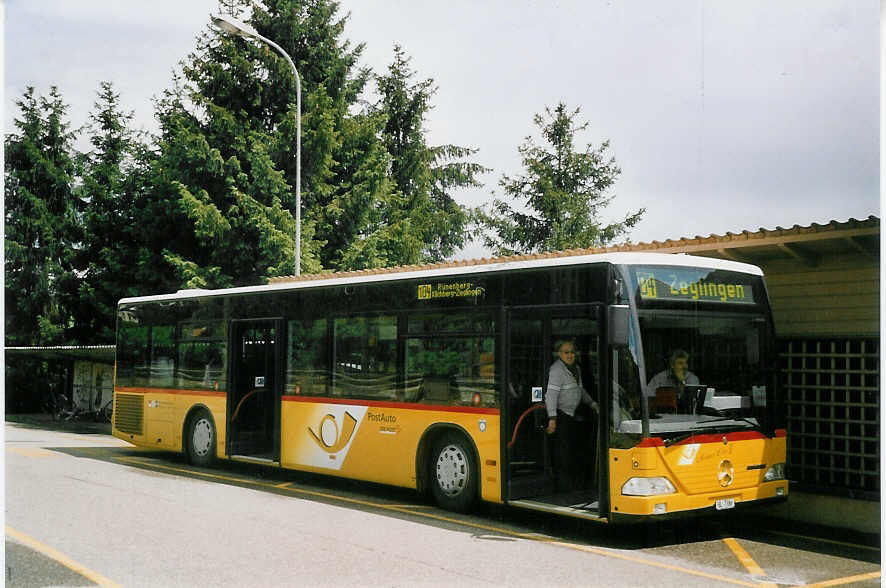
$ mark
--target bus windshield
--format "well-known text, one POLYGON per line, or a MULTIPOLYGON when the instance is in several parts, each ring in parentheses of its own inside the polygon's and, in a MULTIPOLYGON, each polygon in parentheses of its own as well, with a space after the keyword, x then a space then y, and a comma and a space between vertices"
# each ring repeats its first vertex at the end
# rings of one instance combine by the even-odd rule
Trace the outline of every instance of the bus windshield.
POLYGON ((650 435, 667 437, 669 433, 700 433, 719 431, 729 428, 759 428, 761 424, 761 410, 765 409, 769 373, 763 360, 767 355, 763 348, 767 340, 768 324, 764 316, 757 314, 736 314, 689 310, 649 310, 639 311, 640 329, 646 363, 646 382, 644 393, 648 406, 650 435))
MULTIPOLYGON (((743 429, 762 429, 772 424, 767 417, 767 398, 773 394, 772 370, 769 364, 772 331, 764 286, 759 276, 728 271, 686 267, 650 266, 631 268, 631 279, 636 303, 645 368, 645 377, 641 387, 650 436, 663 438, 667 444, 691 435, 743 429)), ((625 433, 640 433, 642 420, 635 419, 620 426, 625 433)))

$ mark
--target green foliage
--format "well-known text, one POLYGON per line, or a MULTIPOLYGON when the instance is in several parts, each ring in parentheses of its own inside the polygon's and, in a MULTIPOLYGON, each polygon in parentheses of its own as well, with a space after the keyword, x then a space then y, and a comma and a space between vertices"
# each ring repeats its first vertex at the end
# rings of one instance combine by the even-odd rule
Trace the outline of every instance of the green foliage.
MULTIPOLYGON (((297 110, 295 76, 286 60, 264 44, 207 29, 155 105, 159 134, 150 138, 131 129, 133 114, 121 112, 120 98, 109 81, 101 84, 87 127, 89 152, 76 154, 64 104, 56 88, 41 98, 29 87, 18 104, 22 115, 6 139, 6 344, 101 343, 114 341, 114 311, 119 298, 190 288, 214 288, 262 283, 269 277, 294 273, 297 110)), ((429 145, 425 126, 436 90, 431 79, 419 79, 399 45, 385 74, 374 77, 379 100, 370 106, 360 100, 373 75, 357 64, 363 49, 343 39, 347 20, 334 0, 226 0, 226 9, 277 43, 291 56, 301 76, 302 273, 442 261, 464 246, 473 213, 452 197, 457 189, 480 186, 479 177, 490 170, 472 161, 477 150, 455 145, 429 145)), ((503 253, 605 244, 628 230, 644 211, 602 227, 596 216, 613 198, 607 193, 620 172, 613 159, 607 159, 608 144, 575 152, 575 134, 585 129, 562 104, 535 119, 547 146, 537 146, 530 137, 520 149, 526 173, 500 182, 507 195, 530 211, 524 213, 499 200, 475 217, 490 231, 485 243, 503 253)))
POLYGON ((5 140, 5 276, 6 340, 8 345, 51 344, 61 342, 71 325, 71 315, 68 295, 74 286, 74 248, 78 240, 78 207, 74 189, 76 169, 72 146, 75 137, 65 119, 67 107, 55 87, 51 88, 48 97, 35 95, 34 87, 27 87, 22 99, 16 102, 22 117, 15 119, 16 132, 8 134, 5 140))
POLYGON ((82 156, 82 183, 78 190, 85 205, 80 219, 82 238, 76 254, 76 265, 79 278, 72 307, 75 320, 71 334, 74 340, 92 343, 114 343, 114 313, 118 299, 139 293, 138 288, 155 283, 137 280, 139 252, 143 240, 135 233, 140 213, 137 195, 143 190, 144 171, 147 149, 142 136, 131 129, 133 114, 120 111, 120 97, 110 82, 102 82, 87 126, 92 149, 82 156))
POLYGON ((479 211, 475 219, 485 230, 482 236, 485 244, 500 255, 604 246, 623 235, 639 221, 645 209, 629 214, 621 221, 605 225, 600 222, 599 214, 615 197, 609 193, 621 171, 614 158, 607 155, 608 141, 596 148, 589 144, 582 150, 576 150, 575 143, 576 134, 587 129, 589 124, 576 122, 580 109, 570 111, 563 102, 553 109, 546 108, 544 116, 536 115, 533 120, 545 142, 539 146, 530 135, 519 149, 524 168, 524 174, 514 178, 503 176, 500 185, 513 202, 519 203, 520 209, 503 200, 495 199, 487 211, 479 211))
MULTIPOLYGON (((158 199, 174 193, 176 200, 171 224, 181 229, 182 238, 167 244, 162 255, 181 285, 212 287, 261 283, 266 277, 294 273, 297 109, 295 76, 285 59, 265 44, 211 31, 203 36, 183 67, 183 80, 159 102, 158 113, 162 128, 156 189, 158 199)), ((347 19, 337 17, 338 3, 327 0, 277 0, 253 4, 249 21, 263 35, 275 41, 292 57, 303 83, 301 172, 302 182, 302 273, 313 273, 325 268, 342 269, 346 251, 364 230, 372 204, 384 198, 388 185, 386 155, 377 138, 382 119, 370 113, 355 113, 355 105, 370 73, 356 66, 362 46, 354 48, 341 39, 347 19)))
POLYGON ((380 99, 374 110, 385 118, 382 136, 385 148, 391 159, 390 176, 392 191, 370 217, 370 232, 351 250, 348 263, 356 267, 369 267, 375 265, 398 265, 442 261, 464 245, 469 217, 468 211, 453 200, 452 191, 457 188, 481 186, 476 177, 490 170, 465 160, 475 154, 477 150, 453 145, 431 146, 427 144, 424 124, 431 107, 431 100, 436 90, 431 79, 414 82, 415 72, 408 67, 410 60, 399 46, 394 46, 394 62, 389 66, 387 75, 376 77, 380 99))

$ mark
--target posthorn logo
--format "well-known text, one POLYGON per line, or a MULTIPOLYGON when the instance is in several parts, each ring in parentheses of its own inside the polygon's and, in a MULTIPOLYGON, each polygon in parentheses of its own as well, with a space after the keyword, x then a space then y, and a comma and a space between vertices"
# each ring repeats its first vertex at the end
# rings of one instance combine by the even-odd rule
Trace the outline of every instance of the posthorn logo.
POLYGON ((729 460, 724 460, 719 463, 718 479, 720 486, 725 488, 731 485, 734 480, 734 468, 729 460))
POLYGON ((337 453, 343 449, 348 443, 353 435, 358 421, 347 410, 342 417, 343 423, 340 429, 335 417, 331 414, 326 414, 321 420, 319 424, 319 433, 309 427, 311 435, 320 448, 328 453, 333 454, 337 453))

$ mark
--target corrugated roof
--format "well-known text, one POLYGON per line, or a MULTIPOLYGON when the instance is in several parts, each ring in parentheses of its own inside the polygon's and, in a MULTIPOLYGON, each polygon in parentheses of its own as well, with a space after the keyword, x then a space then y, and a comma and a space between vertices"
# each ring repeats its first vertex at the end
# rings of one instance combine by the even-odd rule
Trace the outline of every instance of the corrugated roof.
POLYGON ((684 237, 674 240, 622 244, 605 247, 580 249, 490 258, 484 258, 429 264, 421 264, 341 272, 328 271, 317 274, 309 274, 298 276, 285 276, 270 278, 269 283, 309 281, 332 278, 365 276, 457 267, 463 267, 510 262, 618 252, 634 252, 676 249, 696 245, 709 245, 779 237, 788 238, 794 236, 831 233, 856 229, 875 229, 879 231, 880 219, 872 215, 862 221, 852 218, 844 222, 833 220, 825 224, 813 223, 807 226, 796 225, 787 229, 779 226, 774 229, 761 228, 756 231, 728 232, 724 235, 712 234, 708 236, 684 237))
POLYGON ((8 356, 31 357, 45 359, 74 359, 85 360, 103 363, 113 364, 115 356, 115 345, 83 345, 79 346, 40 346, 18 347, 4 347, 4 352, 8 356))
POLYGON ((737 241, 751 241, 774 238, 785 238, 815 235, 823 237, 828 237, 835 233, 863 229, 874 229, 879 232, 880 221, 878 217, 871 215, 866 219, 860 220, 852 218, 844 222, 833 220, 825 224, 813 223, 807 226, 803 226, 796 224, 790 228, 785 228, 778 226, 774 229, 759 228, 755 231, 745 230, 739 233, 728 232, 723 235, 712 234, 708 236, 683 237, 676 239, 638 243, 628 245, 630 251, 647 251, 665 248, 671 248, 698 245, 706 245, 722 243, 733 243, 737 241))

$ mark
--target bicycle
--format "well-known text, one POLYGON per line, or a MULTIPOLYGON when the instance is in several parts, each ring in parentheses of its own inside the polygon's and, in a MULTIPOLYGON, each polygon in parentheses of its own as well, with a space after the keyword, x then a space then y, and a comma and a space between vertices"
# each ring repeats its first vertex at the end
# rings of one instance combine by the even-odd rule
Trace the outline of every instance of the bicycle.
POLYGON ((112 419, 113 405, 113 395, 105 404, 96 410, 95 415, 95 420, 98 422, 106 422, 110 423, 112 419))
POLYGON ((42 410, 43 414, 49 414, 53 422, 63 420, 70 420, 78 411, 77 407, 70 408, 73 404, 73 399, 60 390, 60 386, 54 382, 49 384, 48 388, 42 403, 42 410))

